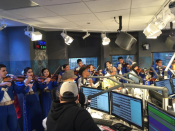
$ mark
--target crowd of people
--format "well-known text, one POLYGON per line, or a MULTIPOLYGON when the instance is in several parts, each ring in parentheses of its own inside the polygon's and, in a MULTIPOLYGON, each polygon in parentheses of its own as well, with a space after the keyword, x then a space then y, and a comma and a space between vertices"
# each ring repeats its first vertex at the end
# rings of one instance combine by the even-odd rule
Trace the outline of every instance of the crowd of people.
MULTIPOLYGON (((14 80, 8 81, 5 80, 7 73, 6 66, 0 63, 0 131, 16 131, 20 130, 27 131, 44 131, 45 129, 49 131, 58 131, 56 130, 65 131, 99 131, 99 129, 88 112, 84 109, 84 105, 86 102, 86 98, 81 91, 81 86, 84 86, 96 88, 107 89, 119 84, 111 80, 104 78, 105 79, 93 78, 87 78, 90 76, 110 76, 114 79, 118 81, 124 83, 128 82, 115 76, 116 74, 123 75, 129 72, 128 77, 132 80, 137 84, 140 82, 138 78, 133 75, 136 75, 146 80, 144 81, 149 81, 153 78, 157 78, 154 72, 141 70, 139 69, 139 65, 134 62, 131 66, 125 63, 122 57, 119 57, 117 64, 113 66, 111 62, 109 61, 106 62, 106 69, 98 71, 94 69, 93 65, 83 65, 81 58, 77 60, 77 66, 74 70, 70 70, 69 64, 62 65, 62 70, 59 74, 57 79, 53 80, 47 68, 41 69, 42 77, 43 81, 38 81, 34 79, 32 68, 28 67, 24 68, 24 80, 19 82, 14 80), (19 109, 22 113, 23 126, 19 126, 17 118, 18 113, 16 105, 14 100, 16 95, 14 94, 23 94, 22 101, 22 105, 21 103, 19 109), (43 118, 45 123, 42 124, 43 118), (147 77, 149 74, 149 78, 147 77)), ((162 66, 162 62, 159 58, 153 66, 158 75, 163 77, 164 73, 165 66, 162 66)), ((173 77, 175 69, 175 62, 173 62, 170 68, 169 77, 173 77)), ((118 91, 119 91, 123 88, 119 88, 118 91)))

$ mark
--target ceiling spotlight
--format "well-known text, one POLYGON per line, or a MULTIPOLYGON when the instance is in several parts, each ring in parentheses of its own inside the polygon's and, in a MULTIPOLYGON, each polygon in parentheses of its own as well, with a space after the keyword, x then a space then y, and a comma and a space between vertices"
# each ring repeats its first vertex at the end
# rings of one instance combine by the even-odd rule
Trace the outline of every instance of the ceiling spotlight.
POLYGON ((169 9, 167 5, 162 11, 160 17, 159 15, 160 19, 159 17, 155 22, 155 23, 159 28, 159 29, 163 30, 161 29, 165 28, 166 25, 168 25, 166 24, 174 20, 174 14, 172 14, 170 9, 169 9))
POLYGON ((150 38, 154 38, 159 36, 159 35, 163 33, 161 31, 158 27, 158 26, 153 23, 150 23, 144 30, 144 32, 143 32, 148 39, 150 38))
POLYGON ((63 38, 66 44, 69 45, 73 42, 74 39, 72 37, 68 36, 65 30, 63 30, 63 33, 62 31, 61 35, 63 38))
POLYGON ((87 30, 85 37, 84 35, 82 38, 84 39, 88 37, 89 35, 90 37, 90 32, 89 34, 87 30))
POLYGON ((27 26, 27 31, 25 28, 25 35, 26 35, 31 38, 31 42, 32 41, 42 40, 42 35, 39 31, 35 32, 34 31, 34 27, 27 26), (32 28, 32 31, 29 31, 30 28, 32 28))
POLYGON ((7 27, 7 26, 4 22, 4 20, 0 20, 1 21, 0 24, 0 31, 7 27))
POLYGON ((110 40, 107 36, 106 38, 106 33, 102 33, 101 35, 102 39, 102 45, 108 45, 110 42, 110 40))

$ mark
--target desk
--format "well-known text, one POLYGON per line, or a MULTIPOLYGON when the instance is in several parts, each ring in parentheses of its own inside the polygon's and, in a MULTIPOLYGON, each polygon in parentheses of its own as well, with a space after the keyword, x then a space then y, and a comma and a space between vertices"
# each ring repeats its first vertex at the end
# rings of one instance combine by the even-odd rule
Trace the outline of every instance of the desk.
MULTIPOLYGON (((129 127, 131 126, 129 124, 124 121, 120 119, 117 119, 115 116, 111 115, 108 114, 103 112, 92 109, 90 109, 90 113, 93 118, 95 118, 107 120, 113 121, 112 125, 119 123, 123 124, 129 127), (96 117, 94 117, 95 115, 93 114, 97 114, 96 117)), ((134 131, 147 131, 149 130, 145 128, 144 130, 138 129, 137 127, 133 126, 130 127, 134 129, 131 130, 134 131)), ((99 125, 97 126, 102 126, 100 125, 99 125)))

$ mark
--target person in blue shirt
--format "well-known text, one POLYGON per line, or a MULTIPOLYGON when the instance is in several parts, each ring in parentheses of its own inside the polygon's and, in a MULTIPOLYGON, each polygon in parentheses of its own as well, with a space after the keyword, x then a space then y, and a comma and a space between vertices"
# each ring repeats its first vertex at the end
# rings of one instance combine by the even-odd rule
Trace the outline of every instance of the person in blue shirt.
POLYGON ((81 59, 78 59, 77 61, 77 65, 74 69, 75 72, 77 72, 76 76, 77 74, 77 79, 74 80, 78 83, 78 79, 80 78, 79 73, 80 68, 83 66, 83 63, 81 59))
POLYGON ((25 84, 17 86, 14 82, 4 82, 4 78, 6 77, 7 73, 6 66, 2 64, 0 64, 0 131, 7 131, 7 127, 9 131, 17 131, 17 116, 14 105, 14 92, 19 94, 20 93, 25 89, 28 84, 30 80, 30 78, 26 80, 25 84))
MULTIPOLYGON (((117 70, 117 73, 120 75, 124 75, 124 74, 129 72, 129 65, 125 66, 124 67, 125 64, 123 58, 124 57, 118 57, 118 61, 119 61, 116 66, 117 70)), ((122 79, 120 79, 120 82, 126 83, 127 82, 122 79)))
POLYGON ((50 110, 51 105, 52 101, 52 99, 50 91, 53 89, 55 88, 53 87, 57 87, 57 81, 51 81, 51 78, 47 78, 49 77, 49 72, 47 68, 43 68, 41 72, 42 72, 43 78, 45 78, 45 81, 43 82, 39 82, 39 87, 42 92, 41 95, 41 102, 42 110, 43 118, 47 117, 50 110))
POLYGON ((74 71, 79 71, 79 70, 83 65, 83 63, 81 59, 78 59, 77 61, 77 65, 74 69, 74 71))
POLYGON ((60 73, 58 77, 58 79, 57 83, 62 82, 62 79, 61 78, 65 71, 71 70, 70 69, 70 68, 68 64, 64 64, 62 67, 62 71, 60 73))
MULTIPOLYGON (((31 81, 25 89, 26 90, 23 90, 24 97, 23 104, 23 131, 33 131, 31 130, 43 131, 44 129, 42 125, 42 113, 40 103, 39 97, 37 92, 39 88, 38 86, 38 82, 32 81, 31 81)), ((25 78, 24 82, 25 84, 27 80, 32 78, 33 76, 33 72, 31 68, 30 67, 26 67, 24 70, 24 75, 26 76, 26 80, 25 78)))
POLYGON ((168 71, 168 78, 175 78, 175 62, 173 62, 170 69, 171 71, 168 71), (172 73, 172 72, 174 72, 172 73), (174 73, 174 74, 173 73, 174 73))
POLYGON ((103 75, 106 75, 108 73, 109 67, 110 69, 112 67, 112 63, 109 61, 108 60, 105 64, 106 68, 102 71, 101 69, 100 72, 102 72, 103 75))
MULTIPOLYGON (((166 67, 167 66, 162 66, 162 60, 161 59, 157 59, 156 62, 157 63, 152 66, 159 76, 163 77, 164 75, 164 71, 166 67)), ((153 71, 153 78, 157 78, 157 77, 153 71)))

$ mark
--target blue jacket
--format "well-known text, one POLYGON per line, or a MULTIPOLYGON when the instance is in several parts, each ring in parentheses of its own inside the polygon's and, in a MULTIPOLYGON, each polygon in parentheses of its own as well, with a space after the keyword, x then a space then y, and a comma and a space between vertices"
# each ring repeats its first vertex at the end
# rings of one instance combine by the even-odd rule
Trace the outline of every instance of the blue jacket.
MULTIPOLYGON (((94 85, 97 81, 98 83, 98 78, 92 78, 93 82, 94 85)), ((93 72, 89 71, 90 74, 93 74, 91 73, 93 72)), ((95 74, 94 76, 96 76, 95 74)))
POLYGON ((61 71, 59 74, 61 77, 64 73, 64 71, 61 71))
MULTIPOLYGON (((157 67, 156 63, 155 65, 151 66, 154 68, 158 75, 160 75, 159 70, 157 67)), ((153 77, 156 78, 157 78, 157 77, 153 71, 153 77)), ((164 76, 164 70, 166 69, 163 69, 162 76, 164 76)))
POLYGON ((106 75, 107 73, 107 68, 105 68, 102 72, 103 75, 106 75))
POLYGON ((55 89, 53 88, 57 86, 57 85, 56 81, 52 82, 51 80, 48 84, 47 86, 47 84, 45 83, 40 82, 39 85, 39 87, 43 92, 44 90, 48 85, 48 88, 50 90, 55 89))
MULTIPOLYGON (((126 67, 122 67, 122 71, 121 69, 122 73, 123 76, 124 74, 129 72, 129 69, 126 67)), ((116 66, 117 71, 118 75, 120 70, 117 69, 117 68, 120 63, 118 62, 116 66)))
MULTIPOLYGON (((33 85, 33 87, 32 88, 35 93, 37 92, 38 88, 38 82, 34 82, 33 85)), ((30 88, 28 85, 25 89, 25 90, 22 91, 23 94, 25 94, 29 92, 30 88)), ((23 84, 24 86, 24 81, 23 84)))
MULTIPOLYGON (((9 87, 7 92, 11 99, 11 100, 15 100, 14 99, 13 91, 14 92, 18 94, 22 93, 23 90, 24 92, 25 86, 24 84, 20 85, 18 85, 13 82, 11 83, 11 87, 9 87)), ((0 87, 0 101, 2 100, 4 95, 4 91, 1 90, 3 88, 7 88, 7 86, 5 87, 0 87)))

